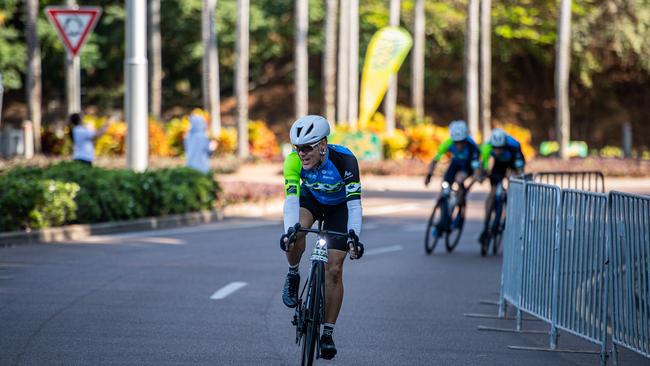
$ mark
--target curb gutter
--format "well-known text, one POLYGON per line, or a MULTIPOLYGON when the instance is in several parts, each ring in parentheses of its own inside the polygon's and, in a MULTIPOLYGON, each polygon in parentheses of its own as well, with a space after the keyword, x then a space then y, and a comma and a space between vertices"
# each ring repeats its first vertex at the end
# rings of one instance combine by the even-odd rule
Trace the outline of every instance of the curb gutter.
POLYGON ((99 235, 139 231, 174 228, 178 227, 205 224, 223 220, 224 216, 223 210, 215 209, 215 210, 195 212, 190 213, 156 217, 143 218, 134 220, 92 224, 79 224, 60 227, 41 229, 27 232, 23 231, 0 233, 0 247, 30 244, 44 244, 48 243, 82 239, 92 235, 99 235))

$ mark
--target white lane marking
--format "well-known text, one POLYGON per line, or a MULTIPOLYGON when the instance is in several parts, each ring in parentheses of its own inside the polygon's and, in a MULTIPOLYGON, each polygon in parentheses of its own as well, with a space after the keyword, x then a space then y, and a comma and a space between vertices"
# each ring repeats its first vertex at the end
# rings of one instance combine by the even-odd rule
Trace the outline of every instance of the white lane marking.
POLYGON ((431 204, 427 201, 426 203, 412 203, 400 205, 390 205, 370 207, 363 210, 363 214, 369 216, 376 216, 394 213, 406 211, 411 211, 420 209, 426 206, 428 207, 431 204))
POLYGON ((223 299, 240 289, 246 286, 248 284, 245 282, 231 282, 214 293, 210 298, 210 299, 214 300, 218 300, 223 299))
POLYGON ((390 246, 373 249, 370 249, 365 252, 364 256, 369 256, 387 253, 392 252, 399 251, 404 249, 402 245, 393 245, 395 246, 390 246))

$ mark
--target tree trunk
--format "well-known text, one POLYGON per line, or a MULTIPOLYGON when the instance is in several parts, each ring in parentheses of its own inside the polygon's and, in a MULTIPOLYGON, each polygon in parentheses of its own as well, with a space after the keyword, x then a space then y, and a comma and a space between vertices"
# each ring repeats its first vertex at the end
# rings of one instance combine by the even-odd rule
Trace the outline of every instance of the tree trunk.
POLYGON ((561 0, 560 18, 558 24, 558 38, 556 48, 556 65, 555 76, 556 98, 557 109, 556 112, 556 122, 557 138, 560 148, 560 157, 563 159, 569 159, 568 146, 570 139, 570 117, 569 94, 570 54, 571 5, 572 0, 561 0))
POLYGON ((335 104, 336 98, 335 89, 336 91, 336 53, 337 31, 337 16, 338 0, 327 0, 326 19, 326 41, 323 64, 324 86, 324 113, 327 120, 331 123, 335 122, 336 118, 335 112, 336 108, 335 104))
POLYGON ((349 95, 348 120, 350 125, 353 129, 357 128, 359 101, 359 0, 350 0, 350 15, 349 13, 350 25, 349 57, 348 78, 349 87, 348 91, 349 95))
MULTIPOLYGON (((394 131, 395 127, 395 112, 397 96, 397 74, 391 77, 391 78, 384 102, 386 129, 387 134, 391 135, 394 131)), ((390 0, 390 5, 389 26, 399 26, 400 20, 400 0, 390 0)))
POLYGON ((236 57, 235 80, 237 121, 238 143, 238 157, 246 159, 249 155, 248 130, 248 78, 249 56, 249 0, 238 0, 238 11, 236 33, 236 57))
POLYGON ((476 140, 479 132, 478 123, 479 100, 478 95, 478 64, 479 8, 479 0, 469 0, 467 25, 466 34, 466 59, 465 63, 466 73, 466 109, 467 119, 470 135, 476 140))
POLYGON ((215 21, 215 11, 218 0, 203 0, 202 19, 202 38, 204 50, 202 66, 203 70, 202 87, 204 109, 208 111, 210 115, 210 131, 213 137, 217 137, 220 131, 221 126, 220 115, 220 105, 219 70, 217 44, 215 21))
POLYGON ((350 25, 349 18, 350 10, 347 1, 344 0, 340 2, 340 18, 338 58, 337 91, 337 123, 348 123, 349 99, 349 90, 348 92, 349 83, 348 79, 349 75, 348 71, 349 59, 349 35, 350 25))
POLYGON ((424 84, 425 68, 424 70, 425 56, 424 48, 425 40, 425 21, 424 0, 415 0, 414 15, 414 44, 412 58, 412 103, 418 120, 424 117, 424 84))
POLYGON ((149 40, 148 44, 149 48, 149 61, 150 99, 150 112, 153 117, 158 120, 161 118, 162 108, 162 69, 161 46, 161 39, 160 20, 161 12, 160 8, 161 4, 161 0, 150 0, 148 9, 149 13, 148 22, 149 32, 148 30, 149 40))
POLYGON ((481 58, 480 62, 481 68, 481 76, 480 85, 481 89, 480 98, 480 116, 482 128, 482 134, 483 142, 486 142, 489 137, 491 129, 491 0, 481 0, 481 25, 480 38, 481 58))
POLYGON ((41 74, 41 61, 40 48, 37 30, 37 22, 39 6, 37 0, 26 0, 25 5, 26 19, 25 30, 28 58, 28 67, 26 79, 26 96, 28 107, 28 118, 33 122, 34 142, 34 152, 41 152, 41 103, 42 97, 41 74))
POLYGON ((307 50, 308 32, 308 0, 296 0, 295 17, 295 63, 296 67, 295 88, 295 115, 296 119, 308 114, 308 54, 307 50))

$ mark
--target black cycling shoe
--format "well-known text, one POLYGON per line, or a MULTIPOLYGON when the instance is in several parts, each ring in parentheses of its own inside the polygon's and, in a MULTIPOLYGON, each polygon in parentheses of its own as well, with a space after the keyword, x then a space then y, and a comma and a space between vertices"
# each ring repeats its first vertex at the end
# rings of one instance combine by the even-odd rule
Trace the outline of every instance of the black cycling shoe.
POLYGON ((323 334, 320 339, 321 358, 328 360, 333 359, 337 352, 332 336, 330 335, 323 334))
POLYGON ((282 298, 283 302, 287 307, 292 308, 296 307, 298 303, 298 294, 300 282, 300 274, 293 274, 289 273, 287 275, 283 290, 282 298))

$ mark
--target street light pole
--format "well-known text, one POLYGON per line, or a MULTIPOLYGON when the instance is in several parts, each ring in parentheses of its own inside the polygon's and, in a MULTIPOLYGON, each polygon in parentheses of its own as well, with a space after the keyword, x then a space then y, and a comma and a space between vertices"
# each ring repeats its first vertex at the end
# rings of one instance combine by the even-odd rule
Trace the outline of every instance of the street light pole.
POLYGON ((147 15, 146 2, 139 0, 126 0, 126 28, 125 89, 125 115, 128 127, 127 140, 127 164, 130 169, 140 172, 146 170, 148 165, 148 122, 147 118, 148 96, 147 73, 148 73, 146 40, 147 28, 147 15))
MULTIPOLYGON (((65 57, 66 73, 66 82, 67 110, 68 114, 77 113, 81 111, 80 70, 80 57, 77 53, 74 57, 70 51, 66 51, 65 57)), ((74 9, 78 8, 77 0, 66 0, 66 6, 74 9)))

